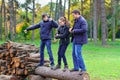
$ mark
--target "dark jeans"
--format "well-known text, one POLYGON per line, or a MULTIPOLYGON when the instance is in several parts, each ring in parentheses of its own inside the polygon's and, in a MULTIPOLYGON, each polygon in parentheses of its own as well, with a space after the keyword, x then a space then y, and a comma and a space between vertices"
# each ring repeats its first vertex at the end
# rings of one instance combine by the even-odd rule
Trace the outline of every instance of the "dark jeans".
POLYGON ((58 64, 61 65, 61 59, 63 59, 64 65, 68 65, 67 62, 65 55, 66 50, 68 45, 59 45, 58 54, 58 64))
POLYGON ((51 47, 51 40, 41 40, 40 49, 40 65, 43 65, 44 63, 44 49, 46 44, 48 54, 49 56, 49 60, 51 61, 51 65, 54 65, 54 61, 52 52, 51 47))
POLYGON ((82 57, 82 45, 78 44, 80 45, 77 45, 73 43, 73 49, 72 53, 73 59, 74 68, 75 70, 79 70, 79 67, 82 71, 86 71, 86 69, 83 58, 82 57))

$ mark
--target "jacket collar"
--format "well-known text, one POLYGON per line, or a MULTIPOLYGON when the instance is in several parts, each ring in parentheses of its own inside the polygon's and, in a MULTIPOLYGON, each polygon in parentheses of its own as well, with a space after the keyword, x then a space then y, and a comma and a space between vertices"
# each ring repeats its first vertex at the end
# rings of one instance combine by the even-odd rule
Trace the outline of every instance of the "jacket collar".
POLYGON ((43 19, 43 22, 49 22, 49 20, 45 21, 43 19))
POLYGON ((74 20, 75 23, 79 21, 82 17, 81 15, 80 17, 74 20))

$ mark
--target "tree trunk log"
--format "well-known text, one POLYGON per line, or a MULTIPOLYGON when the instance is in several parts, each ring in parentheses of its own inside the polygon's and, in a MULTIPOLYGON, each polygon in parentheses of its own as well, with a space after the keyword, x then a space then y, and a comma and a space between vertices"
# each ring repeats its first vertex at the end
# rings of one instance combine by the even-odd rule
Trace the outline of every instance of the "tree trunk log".
POLYGON ((40 53, 31 53, 29 56, 33 58, 40 58, 40 53))
POLYGON ((85 73, 81 75, 80 74, 79 72, 72 72, 68 71, 64 72, 61 70, 60 69, 56 70, 55 71, 50 69, 51 68, 45 67, 38 67, 35 71, 36 74, 44 77, 53 78, 60 80, 90 80, 89 77, 88 73, 85 73))
MULTIPOLYGON (((35 58, 27 57, 26 56, 25 61, 38 63, 40 62, 40 58, 35 58)), ((47 61, 49 63, 51 61, 47 60, 44 60, 45 64, 47 61)))
POLYGON ((31 75, 27 76, 27 79, 30 80, 52 80, 52 78, 46 78, 39 75, 31 75))
POLYGON ((20 80, 15 76, 10 76, 4 75, 0 75, 0 80, 20 80))

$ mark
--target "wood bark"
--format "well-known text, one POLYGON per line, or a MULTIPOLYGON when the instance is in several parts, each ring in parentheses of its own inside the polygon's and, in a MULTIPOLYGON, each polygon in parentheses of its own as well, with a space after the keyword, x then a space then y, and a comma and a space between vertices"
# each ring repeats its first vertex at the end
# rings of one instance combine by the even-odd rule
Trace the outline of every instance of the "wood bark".
POLYGON ((71 0, 68 0, 68 19, 70 22, 70 12, 71 0))
POLYGON ((102 36, 102 44, 103 46, 106 45, 106 28, 107 26, 106 21, 106 17, 105 4, 105 0, 100 0, 101 2, 101 24, 102 36))
POLYGON ((2 40, 2 13, 3 9, 2 11, 3 4, 2 2, 2 5, 0 7, 0 40, 2 40))
POLYGON ((81 75, 80 76, 80 72, 72 72, 68 71, 64 72, 63 71, 59 69, 54 71, 55 70, 52 70, 48 67, 38 67, 35 71, 36 74, 44 77, 53 78, 60 80, 89 80, 89 76, 88 73, 85 73, 81 75))
POLYGON ((13 19, 13 0, 7 0, 9 1, 10 13, 10 30, 9 28, 10 32, 10 39, 12 42, 13 38, 13 26, 14 26, 13 22, 14 24, 13 19))
POLYGON ((97 12, 97 0, 94 0, 94 22, 93 33, 94 43, 97 44, 97 32, 98 24, 98 20, 97 15, 98 17, 97 12))
POLYGON ((90 39, 92 42, 93 34, 93 0, 90 0, 90 39))
MULTIPOLYGON (((7 42, 6 42, 1 45, 0 46, 4 48, 0 48, 0 74, 9 75, 14 75, 21 76, 21 78, 23 78, 23 76, 26 76, 30 74, 34 74, 34 71, 36 67, 40 62, 40 55, 37 51, 36 53, 37 48, 33 45, 27 44, 23 44, 9 41, 7 42), (29 51, 30 49, 35 49, 33 50, 32 51, 32 52, 29 51), (24 47, 26 48, 23 48, 24 47), (29 55, 30 54, 32 55, 29 55)), ((44 63, 45 63, 44 66, 49 66, 50 62, 49 60, 45 60, 44 63)), ((22 80, 24 79, 20 79, 22 80)))
POLYGON ((112 0, 112 9, 113 7, 112 14, 112 41, 115 41, 115 37, 116 31, 115 32, 116 26, 116 21, 115 23, 116 17, 115 18, 116 14, 116 4, 117 4, 116 0, 112 0))
POLYGON ((20 80, 15 76, 10 76, 4 75, 0 75, 0 80, 20 80))
MULTIPOLYGON (((35 13, 35 0, 31 1, 33 2, 33 6, 32 13, 32 25, 34 25, 34 21, 35 13)), ((34 41, 34 30, 32 30, 32 41, 34 41)))
POLYGON ((53 80, 50 78, 46 78, 39 75, 31 75, 27 76, 27 79, 32 80, 53 80))

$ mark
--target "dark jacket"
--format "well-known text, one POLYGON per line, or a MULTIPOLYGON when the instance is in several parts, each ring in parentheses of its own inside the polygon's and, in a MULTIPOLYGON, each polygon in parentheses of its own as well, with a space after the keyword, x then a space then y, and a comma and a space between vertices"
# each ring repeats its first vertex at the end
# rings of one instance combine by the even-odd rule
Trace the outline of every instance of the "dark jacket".
POLYGON ((46 21, 42 21, 39 23, 28 28, 27 27, 27 31, 32 30, 39 28, 40 28, 40 39, 43 40, 47 40, 51 39, 51 34, 52 28, 57 28, 58 26, 56 22, 52 20, 53 21, 48 21, 50 20, 46 21))
POLYGON ((60 26, 58 29, 58 34, 57 32, 58 36, 56 36, 56 39, 60 39, 60 43, 59 41, 60 45, 64 45, 64 44, 68 45, 70 41, 70 40, 69 36, 70 38, 69 33, 70 35, 69 30, 69 26, 68 28, 65 24, 65 26, 60 26))
POLYGON ((74 25, 72 31, 72 39, 73 43, 78 44, 86 44, 88 41, 88 37, 87 33, 88 27, 87 21, 81 16, 79 18, 75 20, 74 25))

